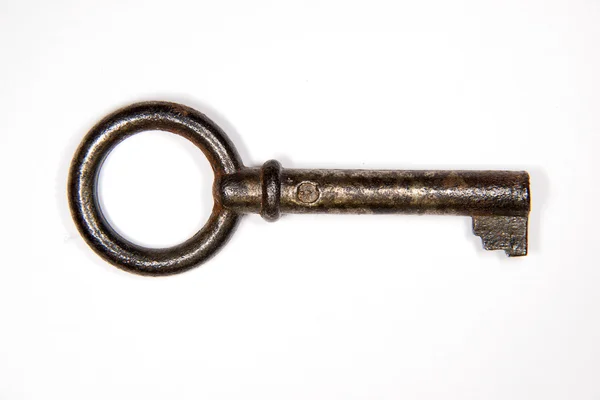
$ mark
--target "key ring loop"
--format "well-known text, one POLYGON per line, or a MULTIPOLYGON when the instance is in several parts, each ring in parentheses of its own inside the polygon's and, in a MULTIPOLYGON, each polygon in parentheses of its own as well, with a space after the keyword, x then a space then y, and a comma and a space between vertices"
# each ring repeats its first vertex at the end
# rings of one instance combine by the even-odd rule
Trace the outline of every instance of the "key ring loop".
POLYGON ((147 248, 130 242, 117 233, 110 225, 103 214, 98 201, 97 187, 99 172, 104 161, 112 149, 125 139, 139 132, 151 130, 162 130, 177 134, 189 140, 202 150, 210 163, 216 178, 237 172, 243 168, 243 164, 235 148, 226 135, 217 125, 200 112, 176 103, 160 102, 146 102, 132 105, 121 109, 101 120, 85 137, 75 154, 69 171, 68 194, 70 209, 78 229, 90 247, 103 258, 112 264, 126 271, 146 275, 170 275, 188 270, 207 260, 223 246, 236 228, 239 217, 237 213, 223 208, 216 199, 211 215, 203 228, 188 240, 176 246, 159 249, 147 248))

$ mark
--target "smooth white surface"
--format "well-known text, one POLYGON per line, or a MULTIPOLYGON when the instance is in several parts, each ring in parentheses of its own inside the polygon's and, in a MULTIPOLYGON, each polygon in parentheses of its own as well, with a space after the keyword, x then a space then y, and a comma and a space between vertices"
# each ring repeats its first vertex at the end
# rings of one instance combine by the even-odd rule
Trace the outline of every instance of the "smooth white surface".
MULTIPOLYGON (((302 1, 3 1, 0 5, 0 176, 3 184, 0 199, 0 399, 600 399, 600 264, 598 260, 600 89, 600 4, 596 1, 302 1), (72 154, 86 131, 105 114, 132 102, 154 99, 182 102, 208 114, 228 132, 248 166, 276 157, 285 167, 523 169, 531 173, 533 206, 530 225, 530 256, 510 260, 500 252, 486 252, 471 231, 469 218, 424 216, 288 216, 271 225, 254 215, 245 218, 230 243, 208 264, 185 274, 157 280, 126 274, 100 260, 82 241, 70 218, 66 200, 66 174, 72 154)), ((198 150, 173 135, 152 133, 127 140, 108 159, 101 180, 102 199, 111 219, 123 233, 141 243, 156 246, 174 244, 201 227, 211 207, 209 165, 198 150)))

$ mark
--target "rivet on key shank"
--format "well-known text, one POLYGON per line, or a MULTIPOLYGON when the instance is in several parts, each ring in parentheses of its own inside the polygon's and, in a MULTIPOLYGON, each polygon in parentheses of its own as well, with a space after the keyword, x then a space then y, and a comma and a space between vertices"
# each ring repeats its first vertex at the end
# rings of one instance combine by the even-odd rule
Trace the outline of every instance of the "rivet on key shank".
POLYGON ((310 182, 303 182, 297 186, 297 199, 301 202, 306 204, 310 204, 315 202, 319 197, 319 192, 317 184, 310 182))

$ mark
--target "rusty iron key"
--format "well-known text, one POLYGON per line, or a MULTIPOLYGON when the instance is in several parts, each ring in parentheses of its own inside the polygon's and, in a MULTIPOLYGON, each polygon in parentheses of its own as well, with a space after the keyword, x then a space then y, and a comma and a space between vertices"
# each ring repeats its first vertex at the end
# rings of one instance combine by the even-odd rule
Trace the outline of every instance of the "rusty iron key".
POLYGON ((530 206, 529 174, 522 171, 444 171, 285 169, 275 160, 268 161, 260 168, 245 167, 232 143, 223 131, 202 113, 180 104, 161 102, 144 102, 123 108, 101 120, 84 138, 73 159, 69 173, 68 194, 71 212, 78 229, 91 248, 107 261, 129 272, 155 276, 179 273, 199 265, 210 257, 225 244, 235 229, 241 215, 248 213, 259 213, 266 221, 275 221, 284 213, 328 213, 373 214, 387 213, 464 215, 472 217, 474 234, 480 236, 486 250, 504 250, 508 256, 524 256, 527 252, 527 229, 530 206), (99 171, 107 155, 118 143, 134 134, 149 130, 164 130, 183 136, 202 150, 211 164, 215 177, 213 188, 214 208, 206 225, 190 239, 179 245, 163 249, 146 248, 126 240, 112 228, 103 214, 98 201, 97 186, 99 171))

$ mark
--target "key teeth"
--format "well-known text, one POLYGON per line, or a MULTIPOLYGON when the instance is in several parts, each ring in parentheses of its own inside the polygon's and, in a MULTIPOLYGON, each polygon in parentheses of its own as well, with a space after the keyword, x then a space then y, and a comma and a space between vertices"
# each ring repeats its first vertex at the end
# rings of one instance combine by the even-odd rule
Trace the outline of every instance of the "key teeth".
POLYGON ((528 218, 516 216, 473 216, 473 233, 477 236, 481 237, 484 249, 489 250, 504 250, 507 256, 511 257, 527 255, 527 230, 528 218))

